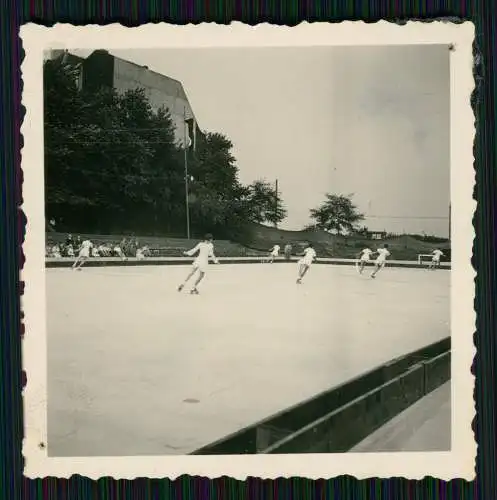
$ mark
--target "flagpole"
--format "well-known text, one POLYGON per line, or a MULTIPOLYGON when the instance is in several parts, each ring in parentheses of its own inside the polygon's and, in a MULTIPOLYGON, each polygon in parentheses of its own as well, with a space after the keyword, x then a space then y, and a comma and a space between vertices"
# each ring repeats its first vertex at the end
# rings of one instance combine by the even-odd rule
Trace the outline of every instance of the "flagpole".
MULTIPOLYGON (((275 184, 275 215, 277 215, 278 203, 278 179, 276 179, 275 184)), ((278 222, 276 220, 275 222, 275 228, 279 227, 278 226, 278 222)))
POLYGON ((189 146, 187 138, 187 129, 188 125, 186 121, 186 106, 184 106, 184 158, 185 180, 185 195, 186 217, 186 225, 187 239, 190 240, 190 228, 189 205, 189 198, 188 175, 188 148, 189 146))
POLYGON ((448 217, 449 225, 449 242, 451 239, 451 204, 449 204, 449 219, 448 217))

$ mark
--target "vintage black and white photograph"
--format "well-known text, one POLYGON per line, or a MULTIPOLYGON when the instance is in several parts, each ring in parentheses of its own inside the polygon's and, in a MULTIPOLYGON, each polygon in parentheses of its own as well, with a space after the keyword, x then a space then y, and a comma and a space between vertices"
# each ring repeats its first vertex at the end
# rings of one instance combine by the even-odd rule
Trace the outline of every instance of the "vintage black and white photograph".
MULTIPOLYGON (((30 332, 28 314, 26 336, 44 336, 34 354, 43 367, 38 376, 27 365, 27 394, 32 383, 45 395, 24 404, 28 410, 43 400, 44 423, 33 443, 48 462, 106 458, 111 463, 130 457, 202 460, 203 456, 231 461, 252 456, 276 460, 283 455, 323 462, 323 453, 337 461, 370 459, 368 471, 397 457, 455 453, 458 461, 473 438, 470 426, 473 400, 464 401, 469 417, 454 405, 457 397, 472 398, 472 299, 471 248, 472 184, 471 29, 459 27, 469 44, 457 43, 459 31, 452 25, 453 42, 447 37, 424 43, 353 41, 349 44, 231 44, 227 35, 222 45, 142 45, 117 26, 122 44, 101 28, 65 40, 54 35, 38 47, 33 78, 38 112, 24 130, 25 145, 38 144, 33 160, 25 156, 24 177, 43 182, 31 207, 24 191, 29 231, 38 232, 32 252, 24 251, 41 275, 30 298, 43 315, 43 333, 30 332), (465 134, 454 135, 454 120, 465 126, 465 134), (463 60, 456 77, 456 54, 463 60), (30 129, 40 136, 30 144, 30 129), (460 89, 465 77, 471 87, 460 89)), ((474 451, 470 446, 466 461, 455 474, 473 474, 474 451)), ((25 364, 35 358, 25 349, 25 364)))

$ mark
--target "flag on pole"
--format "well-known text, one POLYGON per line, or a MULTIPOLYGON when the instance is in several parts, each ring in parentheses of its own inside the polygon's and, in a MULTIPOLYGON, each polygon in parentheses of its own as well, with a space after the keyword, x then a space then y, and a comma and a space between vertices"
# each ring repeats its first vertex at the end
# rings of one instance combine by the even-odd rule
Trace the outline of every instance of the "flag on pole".
POLYGON ((194 151, 196 150, 196 132, 197 126, 195 118, 191 118, 189 119, 185 119, 187 135, 186 133, 186 146, 189 150, 194 151))

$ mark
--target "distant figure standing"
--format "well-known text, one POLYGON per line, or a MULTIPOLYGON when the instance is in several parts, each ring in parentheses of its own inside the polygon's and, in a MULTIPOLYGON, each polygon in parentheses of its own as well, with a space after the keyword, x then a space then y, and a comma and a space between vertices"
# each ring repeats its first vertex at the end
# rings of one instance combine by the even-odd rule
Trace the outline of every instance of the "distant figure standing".
POLYGON ((72 249, 74 245, 74 241, 72 235, 70 234, 68 234, 64 243, 63 247, 63 251, 65 255, 69 256, 74 256, 74 253, 72 253, 72 255, 69 254, 69 249, 71 246, 71 250, 72 249))
POLYGON ((435 249, 432 253, 432 259, 429 265, 429 268, 434 270, 436 268, 440 266, 440 261, 442 256, 444 255, 442 251, 438 249, 435 249))
POLYGON ((119 244, 119 246, 125 257, 127 257, 128 251, 128 242, 126 238, 123 238, 119 244))
POLYGON ((305 249, 303 253, 303 257, 298 261, 298 277, 296 283, 301 284, 303 278, 308 271, 311 265, 316 257, 316 253, 313 247, 312 243, 309 243, 305 249))
POLYGON ((292 245, 291 244, 287 244, 286 246, 285 244, 284 251, 285 258, 288 262, 291 258, 292 248, 292 245))
POLYGON ((371 256, 374 252, 369 248, 365 248, 360 252, 359 256, 359 260, 357 263, 357 267, 360 274, 362 274, 364 269, 365 265, 370 262, 371 256))
POLYGON ((93 247, 92 242, 88 240, 84 240, 80 246, 78 256, 72 267, 73 271, 74 269, 79 271, 86 261, 90 256, 90 252, 93 247))
POLYGON ((375 278, 377 273, 385 266, 387 258, 391 255, 388 249, 388 244, 384 244, 382 248, 381 246, 375 253, 379 256, 376 259, 375 263, 375 267, 371 275, 371 278, 375 278))
POLYGON ((209 259, 213 260, 215 264, 220 264, 214 253, 213 236, 210 234, 206 234, 204 240, 196 245, 193 249, 183 252, 186 256, 192 256, 198 253, 197 257, 193 263, 193 268, 183 283, 178 286, 178 292, 181 292, 186 284, 194 274, 198 271, 199 275, 190 292, 190 294, 197 295, 199 294, 197 287, 204 277, 209 264, 209 259))

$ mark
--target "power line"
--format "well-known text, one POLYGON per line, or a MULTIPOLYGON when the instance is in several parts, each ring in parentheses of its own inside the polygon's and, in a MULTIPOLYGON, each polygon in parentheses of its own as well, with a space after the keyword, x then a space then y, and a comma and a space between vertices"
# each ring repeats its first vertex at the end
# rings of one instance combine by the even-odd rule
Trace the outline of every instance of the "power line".
POLYGON ((64 130, 65 131, 71 131, 79 133, 92 133, 115 132, 139 132, 148 131, 152 132, 157 131, 170 131, 175 128, 174 126, 168 127, 148 127, 144 128, 130 127, 102 127, 98 126, 88 127, 79 127, 73 128, 60 125, 53 125, 47 124, 46 127, 56 131, 64 130))
POLYGON ((382 216, 376 215, 365 215, 365 218, 384 219, 400 219, 405 220, 403 219, 425 220, 423 219, 432 220, 447 220, 450 218, 447 216, 396 216, 386 215, 382 216))
POLYGON ((56 144, 62 145, 73 144, 96 145, 105 144, 118 146, 124 148, 129 145, 141 145, 145 146, 149 144, 171 144, 171 146, 175 146, 171 141, 161 140, 153 140, 143 139, 141 140, 133 140, 124 142, 120 141, 106 141, 90 140, 86 141, 82 140, 56 141, 56 144))

